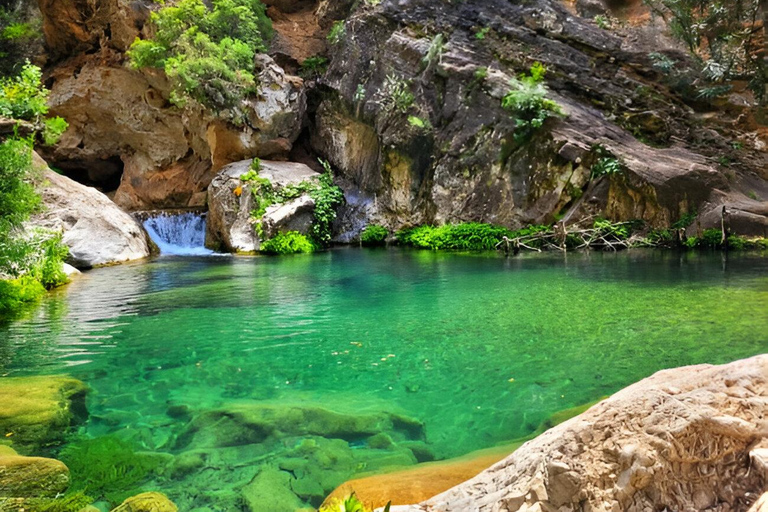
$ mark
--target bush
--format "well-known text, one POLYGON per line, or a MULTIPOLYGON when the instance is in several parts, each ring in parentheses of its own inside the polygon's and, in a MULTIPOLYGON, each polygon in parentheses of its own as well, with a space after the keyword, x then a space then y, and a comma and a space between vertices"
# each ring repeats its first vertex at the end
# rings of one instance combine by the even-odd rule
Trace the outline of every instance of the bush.
POLYGON ((301 253, 308 253, 313 252, 314 246, 306 236, 296 231, 290 231, 285 233, 279 233, 274 237, 262 243, 260 250, 264 254, 283 255, 301 253))
POLYGON ((343 41, 346 35, 345 24, 343 20, 335 21, 332 27, 327 36, 328 42, 333 45, 337 45, 343 41))
POLYGON ((0 320, 6 320, 10 318, 27 304, 33 303, 40 299, 45 293, 45 289, 42 284, 30 276, 22 276, 24 277, 10 280, 4 280, 0 279, 0 320))
POLYGON ((152 15, 151 19, 156 29, 155 37, 146 40, 136 39, 127 53, 134 68, 155 67, 164 69, 173 87, 172 102, 181 106, 191 99, 218 112, 231 109, 232 121, 242 121, 242 115, 237 107, 241 100, 257 90, 256 80, 253 74, 253 61, 256 53, 266 51, 266 44, 272 37, 272 25, 265 12, 265 6, 258 0, 213 0, 211 10, 200 0, 182 0, 174 5, 164 7, 152 15))
POLYGON ((564 115, 562 108, 554 101, 548 98, 548 90, 543 82, 546 69, 541 63, 536 62, 531 66, 529 74, 523 74, 518 78, 513 78, 510 83, 512 89, 502 98, 502 107, 510 112, 515 117, 516 127, 514 138, 519 143, 523 143, 530 139, 537 130, 542 127, 545 121, 551 117, 564 115))
POLYGON ((0 116, 20 120, 27 121, 37 124, 42 124, 43 138, 45 143, 49 145, 55 144, 68 126, 67 122, 59 117, 44 119, 49 110, 47 103, 49 92, 42 84, 42 72, 39 67, 26 63, 18 76, 11 78, 7 77, 0 80, 0 116))
POLYGON ((398 243, 424 249, 441 250, 462 250, 467 251, 492 250, 505 236, 512 238, 519 235, 515 232, 503 227, 480 223, 464 223, 455 225, 446 225, 438 227, 432 226, 423 226, 399 231, 395 235, 398 243))
POLYGON ((368 225, 362 232, 360 238, 362 246, 375 246, 384 245, 389 232, 384 226, 378 225, 368 225))

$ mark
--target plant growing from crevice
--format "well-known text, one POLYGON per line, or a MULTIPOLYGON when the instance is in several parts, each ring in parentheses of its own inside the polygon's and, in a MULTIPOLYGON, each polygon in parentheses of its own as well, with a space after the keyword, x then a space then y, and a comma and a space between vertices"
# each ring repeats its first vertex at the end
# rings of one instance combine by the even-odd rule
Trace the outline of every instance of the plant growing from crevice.
POLYGON ((548 98, 548 90, 544 84, 544 77, 546 73, 546 69, 541 63, 537 62, 531 66, 529 73, 521 75, 517 78, 513 78, 510 82, 511 89, 502 100, 502 107, 514 117, 516 125, 514 136, 516 142, 521 143, 527 142, 544 124, 547 119, 553 117, 564 116, 564 111, 556 102, 548 98))
POLYGON ((442 33, 438 33, 431 41, 426 54, 422 59, 422 68, 425 72, 434 69, 435 66, 440 63, 441 59, 446 47, 446 38, 442 33))
POLYGON ((328 58, 321 56, 314 56, 306 59, 301 63, 301 68, 299 73, 303 78, 308 79, 316 78, 325 73, 328 66, 328 58))
POLYGON ((309 253, 313 251, 314 247, 311 241, 304 235, 296 231, 283 232, 279 233, 272 238, 263 242, 260 247, 260 252, 266 254, 279 255, 283 255, 303 253, 309 253))
POLYGON ((338 21, 335 21, 333 25, 326 38, 329 43, 333 45, 337 45, 343 41, 346 36, 346 32, 345 23, 342 19, 338 21))
POLYGON ((383 86, 381 103, 384 110, 388 112, 399 112, 403 114, 407 113, 414 102, 415 98, 410 89, 410 81, 398 77, 390 73, 385 79, 383 86))

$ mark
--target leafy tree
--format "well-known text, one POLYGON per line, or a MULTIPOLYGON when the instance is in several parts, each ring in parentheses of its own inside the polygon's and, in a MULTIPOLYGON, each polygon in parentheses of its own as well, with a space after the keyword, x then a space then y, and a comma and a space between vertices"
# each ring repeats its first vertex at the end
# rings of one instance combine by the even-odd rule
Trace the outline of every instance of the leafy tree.
MULTIPOLYGON (((714 84, 721 84, 726 80, 746 79, 760 101, 766 102, 766 61, 760 58, 761 48, 760 44, 761 12, 760 0, 652 0, 644 0, 653 13, 663 18, 669 25, 674 36, 684 43, 697 62, 700 69, 706 80, 714 84)), ((722 90, 711 89, 715 92, 705 93, 704 96, 710 96, 722 90)))
POLYGON ((172 101, 181 107, 190 99, 218 112, 230 109, 233 121, 243 120, 237 104, 244 98, 257 90, 257 84, 253 72, 253 61, 256 53, 266 51, 266 45, 273 35, 271 22, 265 13, 265 6, 258 0, 213 0, 211 10, 200 0, 182 0, 177 3, 160 9, 151 16, 156 35, 146 40, 136 39, 127 53, 134 68, 155 67, 164 69, 173 87, 172 101))

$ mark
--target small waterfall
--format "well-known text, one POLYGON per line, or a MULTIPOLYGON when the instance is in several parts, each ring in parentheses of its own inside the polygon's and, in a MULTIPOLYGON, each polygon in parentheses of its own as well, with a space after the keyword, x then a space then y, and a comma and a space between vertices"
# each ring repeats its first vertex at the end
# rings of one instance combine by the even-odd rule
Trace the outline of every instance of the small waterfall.
POLYGON ((191 212, 177 213, 160 212, 149 216, 143 221, 143 225, 152 240, 159 248, 162 255, 185 255, 189 256, 200 255, 211 255, 215 253, 204 246, 206 229, 206 223, 204 214, 191 212))

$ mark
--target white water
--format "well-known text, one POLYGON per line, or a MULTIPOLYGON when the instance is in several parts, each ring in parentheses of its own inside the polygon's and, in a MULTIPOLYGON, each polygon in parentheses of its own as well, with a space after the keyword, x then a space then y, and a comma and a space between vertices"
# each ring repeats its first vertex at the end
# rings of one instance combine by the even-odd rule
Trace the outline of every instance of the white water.
POLYGON ((184 255, 188 256, 201 255, 214 255, 214 251, 208 249, 204 247, 206 227, 205 217, 201 214, 188 212, 179 214, 163 213, 144 220, 143 225, 152 240, 159 248, 162 255, 184 255))

